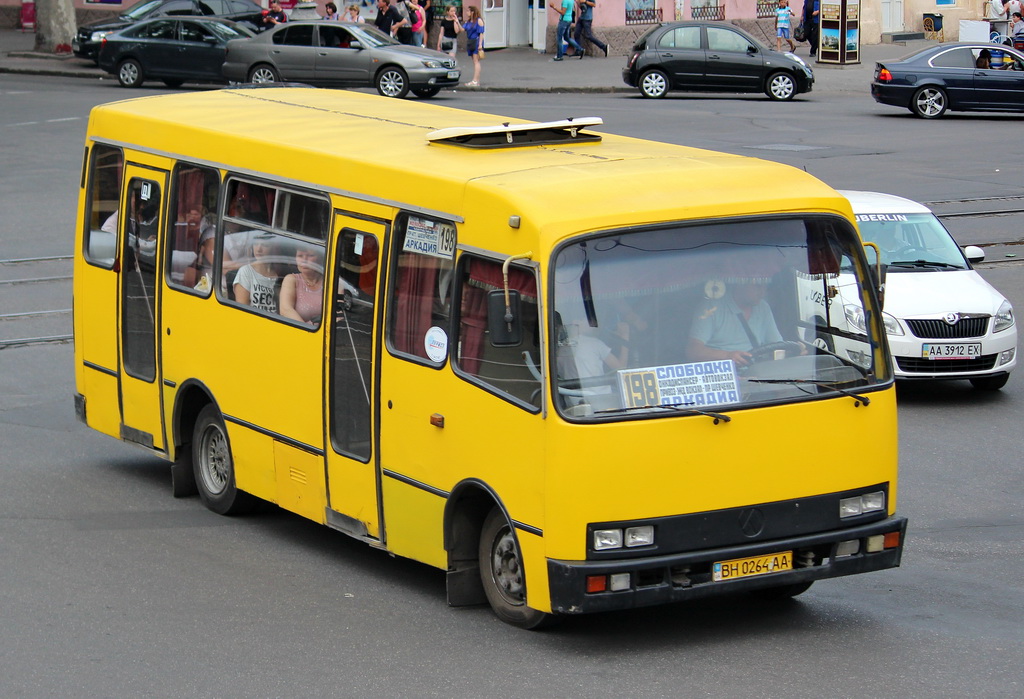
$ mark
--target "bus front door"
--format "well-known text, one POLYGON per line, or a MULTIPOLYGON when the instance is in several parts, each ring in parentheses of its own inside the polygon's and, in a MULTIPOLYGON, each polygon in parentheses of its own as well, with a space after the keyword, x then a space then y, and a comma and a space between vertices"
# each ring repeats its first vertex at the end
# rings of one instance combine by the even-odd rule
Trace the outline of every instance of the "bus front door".
POLYGON ((157 296, 159 292, 160 246, 157 241, 162 240, 163 197, 166 190, 167 175, 165 171, 129 165, 125 169, 126 195, 123 199, 120 274, 118 341, 121 364, 120 378, 121 438, 160 450, 165 449, 162 419, 158 340, 159 324, 157 296))
POLYGON ((333 312, 330 319, 327 377, 329 387, 327 429, 328 523, 352 535, 380 541, 380 479, 375 439, 377 392, 374 369, 379 360, 379 308, 376 302, 379 282, 379 253, 386 231, 385 224, 352 218, 339 214, 335 218, 335 228, 338 232, 333 265, 333 312))

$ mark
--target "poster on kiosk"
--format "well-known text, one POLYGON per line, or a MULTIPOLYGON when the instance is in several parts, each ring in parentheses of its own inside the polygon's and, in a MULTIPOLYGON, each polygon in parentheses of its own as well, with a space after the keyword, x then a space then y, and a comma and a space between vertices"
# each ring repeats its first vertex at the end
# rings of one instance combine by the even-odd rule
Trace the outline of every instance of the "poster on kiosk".
POLYGON ((846 64, 860 64, 860 35, 859 30, 860 0, 820 0, 820 18, 819 47, 817 59, 819 63, 846 64))

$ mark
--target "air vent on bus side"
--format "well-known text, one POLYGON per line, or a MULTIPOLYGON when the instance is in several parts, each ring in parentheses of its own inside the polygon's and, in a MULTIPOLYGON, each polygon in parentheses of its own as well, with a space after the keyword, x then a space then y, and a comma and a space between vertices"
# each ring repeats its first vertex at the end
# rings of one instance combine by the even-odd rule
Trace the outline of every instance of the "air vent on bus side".
POLYGON ((519 124, 506 123, 494 126, 472 127, 451 127, 437 130, 427 134, 426 138, 431 143, 441 143, 473 148, 498 148, 537 145, 595 142, 601 141, 601 136, 596 134, 582 133, 585 127, 604 124, 600 117, 580 117, 550 122, 519 124))

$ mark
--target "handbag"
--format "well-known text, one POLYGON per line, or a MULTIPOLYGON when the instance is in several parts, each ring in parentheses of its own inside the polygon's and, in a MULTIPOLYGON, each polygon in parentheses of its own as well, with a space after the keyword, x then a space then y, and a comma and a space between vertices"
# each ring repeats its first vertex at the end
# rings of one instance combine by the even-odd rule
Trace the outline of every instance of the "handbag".
POLYGON ((801 42, 806 41, 806 31, 803 22, 802 22, 795 28, 793 38, 797 41, 801 42))

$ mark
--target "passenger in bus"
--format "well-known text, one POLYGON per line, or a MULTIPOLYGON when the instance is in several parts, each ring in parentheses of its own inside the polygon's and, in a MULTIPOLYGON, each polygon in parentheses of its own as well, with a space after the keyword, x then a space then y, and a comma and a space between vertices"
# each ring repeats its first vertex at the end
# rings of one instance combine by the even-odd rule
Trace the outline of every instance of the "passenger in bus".
POLYGON ((238 303, 269 312, 277 313, 276 289, 279 276, 274 261, 275 247, 272 233, 260 232, 254 235, 252 251, 252 262, 239 268, 233 282, 234 298, 238 303))
POLYGON ((751 351, 758 347, 783 341, 771 309, 765 299, 768 279, 751 279, 736 283, 730 283, 725 294, 717 298, 707 298, 695 316, 690 328, 687 351, 690 361, 706 361, 730 359, 738 366, 745 367, 754 362, 751 351))
MULTIPOLYGON (((607 342, 599 337, 597 329, 591 327, 584 318, 565 326, 564 338, 560 338, 557 359, 558 376, 562 379, 583 379, 603 376, 611 371, 626 368, 629 356, 629 336, 630 326, 624 322, 618 323, 615 331, 606 336, 607 342)), ((560 336, 564 332, 559 330, 560 336)))
POLYGON ((314 326, 319 324, 322 315, 324 268, 324 254, 320 248, 312 245, 301 245, 296 249, 295 262, 298 272, 285 276, 282 282, 280 298, 280 315, 314 326))

